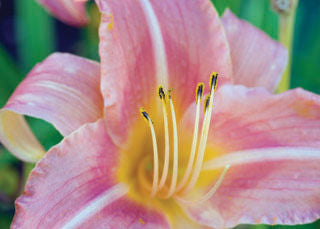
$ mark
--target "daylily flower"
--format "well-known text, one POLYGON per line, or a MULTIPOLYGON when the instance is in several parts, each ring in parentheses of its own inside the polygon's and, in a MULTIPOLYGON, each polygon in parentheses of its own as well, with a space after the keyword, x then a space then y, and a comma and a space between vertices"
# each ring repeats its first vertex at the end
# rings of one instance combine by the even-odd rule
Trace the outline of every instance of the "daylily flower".
POLYGON ((215 228, 233 227, 240 223, 292 224, 313 222, 320 216, 320 108, 320 97, 301 89, 296 89, 275 96, 271 93, 275 88, 286 63, 286 52, 283 47, 247 23, 238 19, 228 11, 224 15, 221 22, 210 1, 150 0, 97 0, 102 16, 100 34, 101 78, 98 64, 68 54, 54 54, 37 66, 21 84, 0 113, 0 140, 20 158, 34 160, 42 155, 41 148, 26 126, 20 114, 32 115, 50 121, 65 137, 61 143, 54 147, 39 161, 29 177, 24 193, 16 202, 16 214, 11 228, 173 228, 209 226, 215 228))

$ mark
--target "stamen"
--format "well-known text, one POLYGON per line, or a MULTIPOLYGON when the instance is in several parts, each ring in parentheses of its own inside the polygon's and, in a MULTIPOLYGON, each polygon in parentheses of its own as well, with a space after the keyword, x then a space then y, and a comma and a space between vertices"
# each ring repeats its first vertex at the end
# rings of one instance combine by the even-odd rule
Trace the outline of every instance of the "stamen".
POLYGON ((206 105, 206 109, 203 123, 200 141, 197 158, 196 161, 193 173, 189 183, 185 189, 184 192, 188 191, 195 186, 200 174, 202 165, 203 164, 204 152, 205 154, 207 140, 210 127, 211 118, 213 109, 213 104, 214 92, 216 88, 217 78, 218 74, 214 72, 211 74, 210 85, 210 94, 209 103, 207 107, 206 105))
POLYGON ((162 102, 162 106, 164 122, 165 136, 165 153, 164 164, 162 174, 159 185, 159 189, 161 189, 164 185, 165 184, 168 173, 169 167, 169 135, 168 120, 168 116, 166 108, 166 100, 165 93, 162 86, 160 86, 159 89, 159 96, 162 102))
POLYGON ((213 187, 209 189, 209 191, 198 200, 195 201, 191 200, 187 200, 177 196, 176 199, 185 204, 194 205, 198 205, 203 203, 210 199, 216 192, 219 188, 220 187, 225 176, 230 167, 229 163, 228 165, 226 165, 223 171, 218 180, 214 185, 213 187))
MULTIPOLYGON (((194 187, 200 175, 204 157, 210 125, 213 108, 213 104, 214 92, 216 88, 218 74, 214 72, 211 74, 210 83, 210 93, 207 97, 204 104, 205 112, 198 149, 197 158, 196 153, 198 142, 200 115, 201 100, 203 96, 204 88, 204 84, 200 82, 197 86, 196 95, 196 112, 193 137, 188 163, 183 177, 180 183, 177 185, 178 175, 178 166, 179 168, 178 160, 179 160, 177 123, 175 111, 172 99, 170 94, 171 90, 168 90, 168 96, 170 107, 172 120, 173 140, 173 159, 171 183, 169 187, 165 186, 169 171, 170 158, 169 131, 168 115, 167 111, 166 96, 165 92, 162 86, 159 86, 158 93, 160 99, 162 103, 162 107, 164 123, 165 150, 164 155, 164 164, 160 181, 158 184, 159 176, 159 166, 158 149, 156 135, 152 120, 151 119, 147 112, 142 109, 140 111, 142 115, 148 123, 150 128, 153 145, 153 155, 154 159, 153 162, 154 166, 152 187, 151 196, 154 197, 159 189, 165 188, 162 193, 168 193, 162 197, 165 198, 170 198, 175 192, 179 192, 182 188, 184 193, 194 187)), ((223 172, 221 180, 220 182, 220 178, 216 184, 201 200, 210 198, 222 182, 225 172, 223 172)))
POLYGON ((189 178, 191 173, 196 151, 196 149, 198 138, 200 114, 200 107, 201 99, 203 95, 204 84, 203 83, 199 83, 201 84, 198 84, 196 92, 196 105, 197 103, 196 110, 196 114, 194 128, 193 138, 192 145, 186 170, 184 175, 181 181, 178 185, 176 191, 177 192, 181 190, 187 182, 189 178))
POLYGON ((170 93, 172 91, 169 91, 169 99, 172 116, 173 134, 173 146, 174 150, 173 151, 173 169, 171 183, 168 193, 166 197, 167 198, 169 198, 175 191, 177 181, 178 171, 178 140, 177 125, 175 112, 172 100, 170 93))
POLYGON ((159 165, 158 160, 158 150, 156 138, 155 131, 152 120, 150 118, 147 112, 142 108, 141 107, 140 111, 142 115, 148 122, 150 129, 152 137, 154 157, 154 169, 153 180, 151 196, 154 197, 157 191, 158 179, 158 170, 159 165))

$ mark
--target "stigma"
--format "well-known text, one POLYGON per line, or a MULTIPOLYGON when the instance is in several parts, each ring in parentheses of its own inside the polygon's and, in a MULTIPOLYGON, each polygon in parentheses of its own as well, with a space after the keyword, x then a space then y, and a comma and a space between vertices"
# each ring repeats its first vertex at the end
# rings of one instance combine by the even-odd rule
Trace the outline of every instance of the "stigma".
POLYGON ((200 132, 200 118, 201 104, 204 93, 204 83, 197 83, 195 101, 196 107, 195 114, 194 127, 191 146, 187 164, 179 164, 179 145, 177 121, 171 90, 166 91, 160 84, 157 91, 161 104, 163 116, 164 132, 164 143, 163 152, 160 152, 163 159, 162 171, 159 170, 159 156, 157 138, 153 122, 149 114, 142 107, 140 110, 142 117, 147 121, 151 134, 153 149, 153 177, 150 197, 160 197, 166 199, 174 197, 182 201, 199 203, 209 199, 214 194, 221 184, 224 177, 230 165, 227 165, 217 181, 206 193, 196 200, 188 200, 182 197, 194 188, 200 176, 203 164, 213 110, 214 95, 216 90, 218 75, 215 71, 211 75, 209 83, 210 92, 206 97, 204 103, 204 116, 202 122, 202 127, 200 132), (184 167, 184 174, 178 181, 178 175, 179 167, 184 167), (169 118, 171 115, 171 122, 170 120, 172 135, 172 142, 170 142, 169 133, 169 118), (170 152, 170 146, 172 143, 171 150, 170 152), (172 160, 169 159, 171 154, 172 160), (170 162, 173 165, 170 167, 170 162), (168 168, 172 169, 170 172, 168 168))

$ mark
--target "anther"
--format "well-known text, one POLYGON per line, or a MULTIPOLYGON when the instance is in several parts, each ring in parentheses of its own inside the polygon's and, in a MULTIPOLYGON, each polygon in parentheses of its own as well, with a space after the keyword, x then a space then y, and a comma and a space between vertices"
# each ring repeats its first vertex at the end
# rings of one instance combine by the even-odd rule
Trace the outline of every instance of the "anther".
POLYGON ((140 112, 143 117, 148 121, 149 121, 149 117, 148 113, 143 109, 145 108, 140 108, 140 112))
POLYGON ((165 93, 163 87, 160 85, 158 89, 158 93, 160 98, 164 103, 165 101, 165 93))
POLYGON ((218 74, 219 73, 214 72, 211 74, 210 81, 210 93, 216 89, 218 74))
POLYGON ((197 103, 199 99, 200 101, 203 95, 204 89, 204 85, 203 83, 199 83, 197 86, 196 93, 196 103, 197 103))
POLYGON ((172 94, 173 89, 171 88, 169 89, 168 90, 168 95, 169 99, 172 99, 171 92, 172 94))
POLYGON ((206 112, 207 108, 208 110, 210 99, 210 95, 207 95, 204 103, 204 112, 206 112))

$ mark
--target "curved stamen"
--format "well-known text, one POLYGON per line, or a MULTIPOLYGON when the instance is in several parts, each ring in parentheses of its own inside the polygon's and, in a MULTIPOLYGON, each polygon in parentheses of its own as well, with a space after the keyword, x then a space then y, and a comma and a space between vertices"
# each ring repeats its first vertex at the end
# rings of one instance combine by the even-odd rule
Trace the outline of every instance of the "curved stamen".
POLYGON ((168 193, 166 197, 167 198, 169 198, 175 191, 177 181, 178 171, 178 140, 177 125, 175 112, 171 96, 169 93, 170 110, 171 109, 172 116, 173 134, 173 149, 174 147, 173 154, 173 169, 171 183, 168 193))
POLYGON ((187 182, 191 174, 192 168, 194 161, 195 157, 196 149, 198 138, 198 131, 199 127, 201 99, 203 95, 204 88, 204 84, 203 83, 199 83, 197 87, 196 94, 196 105, 197 103, 196 110, 196 114, 194 128, 193 138, 192 145, 188 161, 187 168, 183 177, 181 181, 178 185, 176 191, 177 192, 181 190, 187 182))
POLYGON ((166 108, 166 97, 162 86, 160 86, 159 89, 159 96, 162 102, 162 106, 164 122, 165 136, 165 153, 164 164, 162 174, 159 185, 159 189, 161 189, 164 185, 165 184, 168 173, 169 167, 169 136, 168 119, 167 115, 168 116, 166 108))
POLYGON ((210 199, 215 193, 219 188, 220 187, 225 176, 230 167, 229 163, 228 165, 226 165, 223 171, 218 180, 214 185, 212 188, 210 188, 208 192, 199 199, 195 201, 191 200, 187 200, 177 196, 176 199, 183 203, 191 205, 198 205, 203 203, 210 199))
POLYGON ((159 174, 158 173, 159 168, 158 155, 158 149, 157 144, 155 130, 152 121, 149 116, 147 112, 146 113, 142 107, 140 110, 140 111, 142 115, 148 122, 150 129, 152 137, 153 146, 154 158, 154 169, 153 180, 151 196, 154 197, 157 191, 158 187, 158 178, 159 174))
POLYGON ((211 76, 210 83, 210 96, 209 100, 209 104, 205 103, 205 114, 202 129, 198 153, 193 173, 189 183, 185 189, 184 192, 188 191, 195 186, 200 174, 202 165, 203 164, 204 154, 205 153, 207 140, 210 127, 211 118, 213 109, 213 104, 214 92, 216 88, 217 78, 218 74, 214 72, 211 76))

